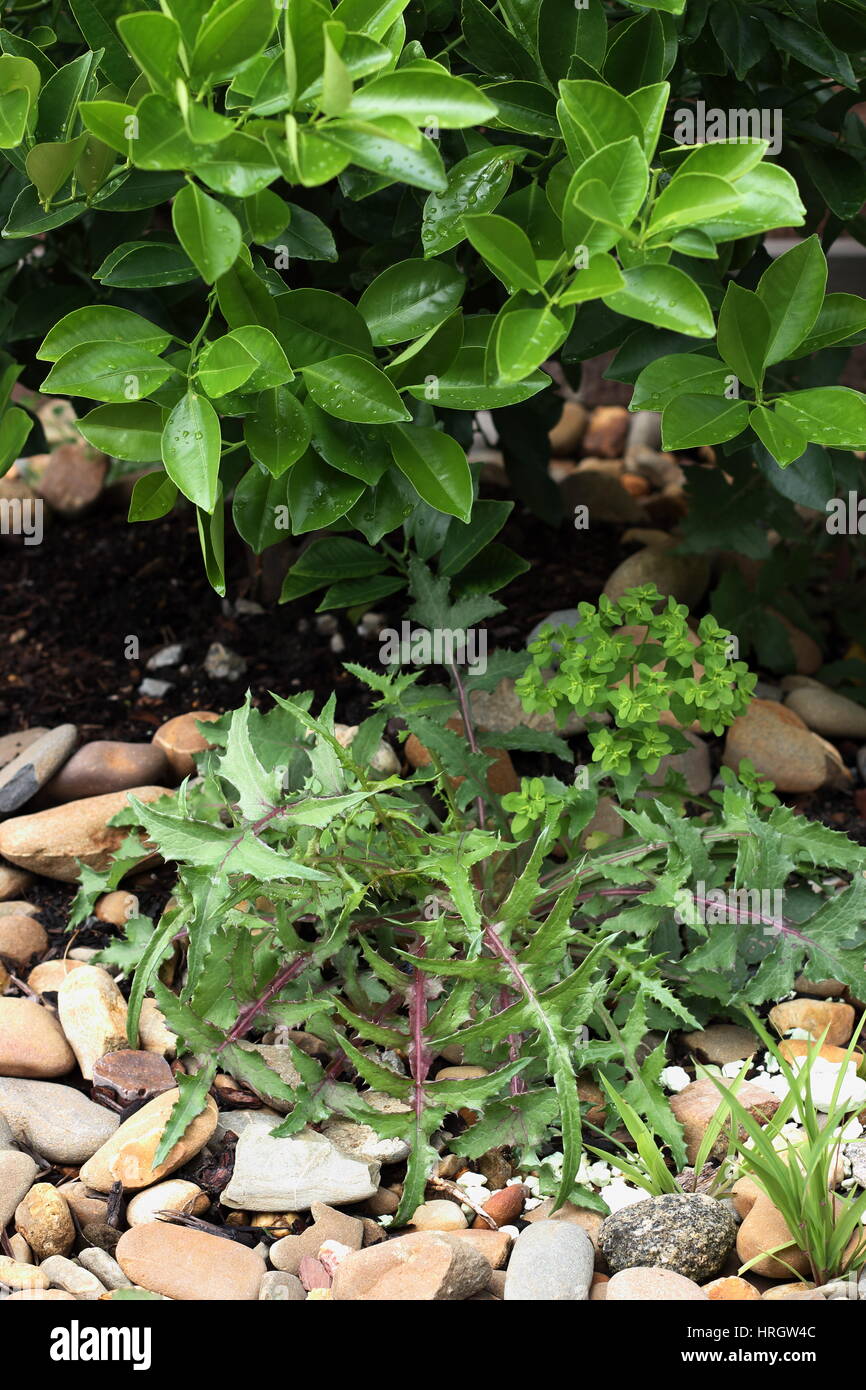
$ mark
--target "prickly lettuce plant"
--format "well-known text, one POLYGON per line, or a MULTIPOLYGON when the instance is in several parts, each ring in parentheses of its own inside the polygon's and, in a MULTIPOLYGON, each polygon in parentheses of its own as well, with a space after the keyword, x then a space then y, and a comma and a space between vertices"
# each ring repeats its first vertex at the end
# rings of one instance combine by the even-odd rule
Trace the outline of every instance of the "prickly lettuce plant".
MULTIPOLYGON (((475 674, 451 662, 447 685, 424 683, 418 670, 369 674, 375 706, 347 749, 334 734, 334 699, 313 716, 309 694, 276 701, 267 713, 246 704, 206 730, 214 746, 199 759, 200 780, 153 804, 133 803, 124 821, 140 828, 179 873, 171 906, 156 924, 138 917, 102 957, 132 975, 128 1035, 136 1042, 142 1000, 151 990, 178 1040, 188 1071, 161 1149, 166 1153, 204 1101, 218 1070, 289 1110, 275 1132, 285 1137, 338 1113, 407 1140, 411 1149, 398 1221, 405 1220, 422 1197, 441 1130, 448 1129, 452 1149, 471 1158, 506 1144, 527 1164, 553 1153, 557 1196, 599 1205, 597 1196, 576 1188, 584 1124, 577 1077, 593 1071, 653 1130, 682 1169, 686 1150, 658 1080, 666 1062, 664 1043, 645 1048, 647 1031, 699 1025, 717 1011, 779 999, 802 971, 859 985, 866 960, 860 927, 866 895, 859 848, 841 834, 804 821, 761 788, 756 794, 731 774, 701 819, 686 820, 680 805, 656 798, 620 803, 623 835, 600 843, 584 838, 602 784, 545 789, 540 812, 513 835, 505 802, 490 790, 488 775, 499 747, 574 756, 563 738, 522 726, 500 735, 476 728, 475 699, 528 662, 526 653, 504 653, 475 674), (324 1040, 331 1056, 326 1065, 287 1042, 300 1081, 290 1087, 249 1044, 268 1030, 302 1028, 324 1040), (427 750, 430 760, 408 775, 374 776, 369 765, 388 718, 397 718, 427 750), (487 1073, 472 1080, 437 1079, 441 1053, 454 1048, 487 1073), (815 891, 816 870, 829 868, 852 876, 840 892, 815 891), (161 965, 178 952, 186 962, 177 991, 160 980, 161 965), (387 1115, 364 1099, 368 1091, 383 1093, 399 1104, 387 1115)), ((448 600, 447 587, 419 568, 413 620, 456 629, 490 613, 493 600, 448 600)), ((115 882, 143 853, 130 835, 105 882, 115 882)), ((78 917, 91 907, 100 878, 90 873, 82 887, 78 917)))

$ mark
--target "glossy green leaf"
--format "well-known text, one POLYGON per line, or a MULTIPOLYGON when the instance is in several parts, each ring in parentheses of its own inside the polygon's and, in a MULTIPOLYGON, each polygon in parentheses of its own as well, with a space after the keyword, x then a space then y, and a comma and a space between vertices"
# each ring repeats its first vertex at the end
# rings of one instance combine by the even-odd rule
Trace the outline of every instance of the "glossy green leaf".
POLYGON ((748 421, 755 433, 779 465, 786 467, 800 457, 806 449, 807 441, 804 431, 786 419, 776 411, 771 410, 761 405, 756 405, 751 411, 748 421))
POLYGON ((467 522, 471 516, 473 493, 471 474, 464 450, 452 437, 439 430, 425 427, 397 425, 389 433, 395 463, 423 500, 435 508, 467 522))
POLYGON ((197 374, 199 383, 209 397, 213 399, 238 390, 250 381, 256 366, 255 360, 236 339, 228 334, 209 344, 202 353, 198 365, 197 374))
POLYGON ((182 493, 206 513, 213 512, 216 503, 221 449, 221 434, 219 418, 210 401, 191 390, 185 394, 171 412, 164 428, 162 439, 162 454, 166 472, 182 493))
POLYGON ((717 357, 685 353, 676 353, 655 359, 638 375, 630 405, 631 410, 661 411, 680 393, 722 396, 730 383, 730 370, 717 357))
POLYGON ((558 303, 563 307, 584 302, 617 292, 625 286, 623 274, 617 262, 608 253, 594 252, 590 257, 587 265, 577 270, 572 279, 558 297, 558 303))
POLYGON ((537 13, 537 36, 539 57, 549 80, 554 87, 559 79, 567 77, 571 55, 576 54, 585 62, 597 70, 601 69, 607 45, 608 33, 607 18, 602 4, 589 3, 578 6, 571 0, 541 0, 537 13))
POLYGON ((440 128, 460 128, 480 124, 496 115, 496 106, 468 80, 450 75, 444 70, 434 71, 405 68, 395 72, 376 77, 354 93, 349 111, 355 119, 374 119, 384 116, 400 116, 418 126, 426 126, 433 118, 440 128))
POLYGON ((325 358, 351 353, 373 357, 373 346, 368 327, 358 310, 341 296, 320 289, 299 289, 277 297, 274 302, 279 316, 277 335, 293 367, 297 369, 325 358))
POLYGON ((244 438, 252 457, 266 468, 273 477, 279 478, 303 455, 309 444, 311 436, 311 424, 306 410, 291 392, 284 386, 277 386, 260 394, 256 412, 244 421, 244 438))
POLYGON ((363 482, 332 469, 309 449, 290 471, 288 491, 293 533, 301 535, 333 524, 353 507, 366 488, 363 482))
POLYGON ((125 243, 109 254, 93 276, 105 286, 137 289, 175 285, 198 279, 198 272, 182 248, 177 244, 154 241, 125 243))
POLYGON ((464 216, 463 223, 467 237, 475 248, 511 292, 520 289, 537 293, 543 289, 531 245, 525 232, 513 222, 496 214, 464 216))
POLYGON ((420 260, 402 261, 385 269, 364 292, 358 304, 358 309, 368 325, 373 343, 378 346, 387 346, 413 339, 439 326, 459 305, 465 283, 464 277, 444 262, 420 260))
POLYGON ((712 174, 681 173, 676 175, 655 201, 648 229, 649 235, 657 237, 683 227, 702 224, 736 206, 739 201, 739 193, 733 184, 712 174))
POLYGON ((425 255, 431 256, 447 250, 461 242, 465 235, 462 219, 465 213, 492 212, 508 190, 515 164, 524 157, 525 152, 516 146, 481 149, 454 164, 448 172, 446 190, 429 194, 424 207, 421 232, 425 255))
POLYGON ((746 402, 708 395, 683 394, 676 397, 666 406, 662 414, 662 441, 665 449, 687 449, 726 442, 740 434, 748 426, 750 408, 746 402))
POLYGON ((164 423, 163 411, 157 404, 143 401, 99 406, 78 421, 78 428, 83 437, 96 448, 109 455, 123 460, 144 463, 161 461, 161 442, 164 423))
POLYGON ((409 414, 393 385, 385 374, 371 362, 358 356, 346 354, 329 358, 301 368, 311 397, 322 409, 339 418, 360 423, 384 424, 409 419, 409 414))
POLYGON ((282 346, 270 330, 260 325, 247 325, 230 330, 229 337, 239 343, 256 364, 253 372, 246 384, 246 391, 264 391, 291 381, 294 375, 282 346))
POLYGON ((803 432, 808 441, 839 448, 861 449, 866 447, 866 394, 840 385, 792 392, 780 397, 776 404, 776 413, 785 421, 803 432))
POLYGON ((196 184, 188 183, 176 196, 172 209, 172 223, 179 242, 206 282, 211 284, 230 270, 237 258, 241 245, 241 230, 238 221, 226 207, 206 194, 196 184))
POLYGON ((121 16, 117 23, 117 29, 127 49, 147 78, 153 90, 162 91, 169 95, 173 94, 175 80, 180 70, 178 58, 181 35, 180 29, 173 18, 155 11, 144 11, 121 16))
POLYGON ((676 267, 665 265, 648 265, 624 270, 625 288, 605 297, 603 302, 617 313, 692 336, 708 338, 714 336, 715 326, 710 306, 701 288, 687 275, 676 267))
POLYGON ((496 336, 496 357, 500 377, 507 383, 520 381, 553 355, 566 336, 566 329, 549 307, 517 309, 503 314, 496 336))
POLYGON ((127 520, 131 522, 150 521, 158 519, 168 514, 175 504, 178 494, 178 489, 172 480, 161 469, 146 475, 135 482, 130 503, 127 520))
POLYGON ((763 379, 771 335, 770 315, 758 295, 731 281, 728 286, 718 319, 717 342, 719 353, 743 383, 754 388, 760 386, 763 379))
POLYGON ((90 342, 103 342, 132 343, 155 354, 161 354, 172 340, 171 335, 139 315, 123 308, 110 305, 94 305, 74 310, 60 319, 49 331, 36 353, 37 359, 53 363, 74 347, 90 342))
POLYGON ((201 79, 214 75, 227 76, 264 49, 274 29, 275 11, 271 4, 256 0, 217 0, 204 17, 197 35, 190 62, 192 76, 201 79))
POLYGON ((171 375, 171 367, 154 353, 131 343, 99 342, 84 342, 64 353, 53 366, 42 384, 42 390, 52 394, 79 395, 110 403, 119 403, 140 400, 159 388, 171 375))
POLYGON ((244 475, 234 490, 232 505, 232 518, 239 534, 256 555, 287 537, 286 527, 281 509, 287 509, 287 480, 276 477, 254 464, 244 475))
POLYGON ((587 80, 567 80, 560 84, 560 120, 565 116, 569 125, 564 131, 571 156, 576 166, 604 147, 634 136, 638 141, 642 140, 643 131, 637 112, 625 97, 603 83, 587 80))
POLYGON ((769 366, 791 356, 813 327, 823 303, 827 277, 827 263, 818 237, 814 235, 776 258, 763 274, 757 287, 757 294, 768 312, 771 327, 766 360, 769 366))

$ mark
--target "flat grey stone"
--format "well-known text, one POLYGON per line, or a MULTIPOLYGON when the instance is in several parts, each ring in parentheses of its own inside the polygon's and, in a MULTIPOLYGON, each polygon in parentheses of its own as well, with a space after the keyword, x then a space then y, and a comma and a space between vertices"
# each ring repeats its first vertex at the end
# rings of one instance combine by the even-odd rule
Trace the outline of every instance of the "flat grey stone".
POLYGON ((10 1125, 14 1137, 53 1163, 76 1165, 86 1162, 112 1135, 119 1126, 119 1116, 94 1102, 75 1088, 46 1081, 0 1077, 0 1113, 10 1125))
POLYGON ((67 760, 73 751, 77 741, 77 727, 71 724, 63 724, 45 733, 0 770, 0 814, 9 814, 25 804, 54 774, 67 760))
POLYGON ((5 1150, 13 1149, 15 1145, 13 1132, 9 1124, 4 1115, 0 1111, 0 1151, 5 1150))
POLYGON ((539 1221, 525 1228, 515 1241, 507 1269, 504 1292, 504 1301, 587 1301, 593 1274, 595 1253, 592 1241, 582 1228, 573 1223, 561 1221, 539 1221))
POLYGON ((284 1139, 274 1139, 267 1132, 251 1127, 238 1140, 232 1179, 219 1198, 223 1205, 234 1209, 275 1212, 307 1210, 315 1202, 338 1204, 359 1202, 371 1197, 378 1188, 380 1163, 356 1159, 336 1148, 324 1135, 308 1130, 284 1139))

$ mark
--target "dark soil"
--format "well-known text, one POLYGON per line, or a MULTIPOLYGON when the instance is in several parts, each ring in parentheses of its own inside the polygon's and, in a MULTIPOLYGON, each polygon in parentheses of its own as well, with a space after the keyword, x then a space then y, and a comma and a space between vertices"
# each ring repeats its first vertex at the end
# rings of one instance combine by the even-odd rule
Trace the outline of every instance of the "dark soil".
MULTIPOLYGON (((98 738, 142 740, 169 717, 195 708, 221 711, 239 705, 248 686, 256 702, 266 701, 268 691, 284 695, 311 688, 321 701, 336 689, 338 718, 357 723, 367 704, 363 688, 342 669, 345 660, 378 666, 377 638, 360 636, 344 614, 335 615, 345 650, 332 651, 330 633, 317 630, 317 594, 284 606, 270 603, 263 614, 236 616, 232 604, 238 597, 257 598, 260 592, 248 555, 238 541, 228 557, 228 602, 211 590, 204 573, 194 517, 180 510, 157 522, 127 525, 116 489, 109 489, 97 509, 74 521, 53 520, 40 547, 0 539, 0 732, 66 721, 77 723, 83 740, 98 738), (148 656, 175 641, 184 645, 184 670, 151 673, 174 681, 172 689, 159 701, 139 695, 148 656), (209 645, 217 640, 246 658, 248 672, 235 682, 211 680, 201 666, 209 645), (128 659, 131 637, 137 640, 137 659, 128 659)), ((615 526, 579 533, 564 524, 557 533, 525 512, 513 516, 503 537, 517 552, 534 558, 533 567, 508 588, 508 611, 490 623, 489 645, 518 641, 550 610, 596 600, 607 576, 624 555, 615 526)), ((404 595, 399 594, 376 606, 392 623, 402 620, 404 595)))

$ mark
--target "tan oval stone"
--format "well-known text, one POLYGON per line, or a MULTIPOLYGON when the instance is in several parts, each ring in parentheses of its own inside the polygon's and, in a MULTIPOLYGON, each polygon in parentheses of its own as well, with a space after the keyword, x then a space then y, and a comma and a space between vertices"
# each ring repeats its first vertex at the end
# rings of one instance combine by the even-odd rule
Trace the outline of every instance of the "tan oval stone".
POLYGON ((174 717, 161 726, 153 736, 153 743, 164 753, 178 781, 195 773, 194 756, 211 746, 197 728, 197 722, 212 722, 221 718, 219 714, 208 711, 193 711, 174 717))
POLYGON ((32 1251, 40 1261, 55 1255, 66 1255, 71 1251, 76 1235, 75 1228, 69 1207, 59 1189, 48 1183, 36 1183, 20 1203, 15 1213, 16 1231, 25 1238, 32 1251))
POLYGON ((200 1151, 211 1137, 217 1123, 217 1106, 212 1097, 208 1097, 205 1110, 192 1120, 165 1160, 154 1168, 153 1161, 179 1092, 175 1089, 157 1096, 130 1117, 81 1169, 81 1181, 98 1192, 108 1192, 115 1181, 120 1181, 125 1189, 135 1190, 149 1186, 172 1173, 200 1151))
POLYGON ((19 966, 27 965, 33 956, 44 954, 49 943, 47 934, 39 922, 29 916, 5 914, 0 919, 0 956, 5 956, 19 966))
POLYGON ((235 1241, 161 1222, 150 1222, 135 1227, 124 1233, 117 1246, 116 1259, 126 1275, 134 1284, 177 1300, 253 1301, 258 1299, 259 1288, 266 1269, 264 1260, 257 1253, 235 1241))
POLYGON ((158 1214, 164 1211, 197 1214, 207 1209, 210 1204, 208 1198, 196 1184, 182 1179, 172 1179, 156 1184, 136 1194, 128 1203, 126 1215, 130 1227, 161 1219, 158 1214))
POLYGON ((409 1224, 417 1230, 428 1231, 453 1231, 467 1229, 468 1222, 460 1207, 456 1202, 435 1199, 420 1204, 416 1209, 409 1224))
POLYGON ((153 998, 148 997, 143 1000, 139 1021, 139 1045, 145 1051, 169 1058, 176 1056, 177 1036, 167 1026, 164 1016, 153 998))
POLYGON ((135 894, 124 890, 115 890, 101 896, 96 902, 94 909, 94 916, 98 919, 121 928, 132 917, 137 915, 139 911, 139 899, 135 894))
POLYGON ((46 1275, 37 1267, 16 1260, 4 1255, 0 1255, 0 1283, 4 1283, 14 1290, 39 1289, 48 1289, 49 1281, 46 1275))
MULTIPOLYGON (((703 1078, 688 1085, 670 1098, 670 1107, 683 1129, 689 1163, 694 1161, 708 1126, 723 1102, 715 1080, 703 1078)), ((738 1101, 759 1123, 765 1124, 779 1107, 780 1099, 764 1088, 749 1082, 743 1082, 736 1091, 738 1101)), ((719 1160, 726 1154, 728 1145, 727 1125, 723 1125, 709 1156, 719 1160)), ((720 1085, 730 1087, 733 1082, 729 1079, 720 1079, 720 1085)), ((740 1127, 740 1136, 745 1138, 745 1131, 740 1127)))
POLYGON ((27 977, 27 983, 29 988, 38 994, 58 991, 62 982, 71 971, 81 968, 82 962, 66 957, 41 962, 32 969, 27 977))
POLYGON ((718 1278, 702 1286, 703 1292, 710 1301, 751 1301, 760 1300, 761 1295, 756 1287, 745 1279, 735 1276, 718 1278))
POLYGON ((73 802, 29 815, 13 817, 0 824, 0 853, 11 863, 32 872, 65 882, 77 882, 79 859, 89 867, 100 870, 107 868, 112 855, 129 832, 128 828, 108 826, 108 820, 129 805, 129 795, 134 794, 139 800, 150 802, 170 793, 166 787, 148 785, 73 802))
POLYGON ((0 900, 5 901, 16 898, 22 893, 26 892, 32 882, 32 875, 24 870, 0 861, 0 900))
POLYGON ((792 710, 772 700, 753 699, 745 713, 734 720, 727 732, 723 761, 725 765, 737 770, 742 759, 749 759, 757 771, 774 782, 778 790, 788 792, 811 792, 822 786, 830 773, 828 766, 828 755, 821 741, 792 710))
POLYGON ((479 1079, 489 1074, 486 1068, 476 1065, 462 1065, 448 1066, 440 1070, 436 1075, 435 1080, 456 1080, 479 1079))
POLYGON ((693 1281, 671 1270, 658 1267, 634 1267, 617 1272, 611 1277, 606 1286, 605 1302, 632 1301, 708 1301, 706 1293, 693 1281))
POLYGON ((769 1021, 781 1035, 794 1030, 802 1030, 810 1034, 813 1042, 817 1042, 826 1031, 823 1044, 835 1047, 844 1047, 850 1040, 854 1025, 855 1013, 851 1004, 811 999, 793 999, 774 1006, 769 1012, 769 1021))
POLYGON ((103 740, 85 744, 73 754, 61 769, 46 785, 43 795, 53 803, 67 803, 87 798, 109 794, 144 785, 163 785, 169 776, 169 763, 162 749, 153 743, 138 743, 103 740))
POLYGON ((46 1079, 67 1074, 75 1064, 75 1058, 56 1017, 32 999, 0 998, 0 1076, 46 1079))
POLYGON ((7 1301, 76 1301, 75 1296, 63 1290, 44 1288, 34 1288, 19 1291, 12 1293, 7 1301))
POLYGON ((806 1275, 810 1270, 810 1263, 807 1255, 791 1242, 791 1234, 781 1213, 764 1193, 760 1193, 751 1206, 738 1231, 736 1246, 738 1255, 743 1264, 749 1263, 752 1273, 772 1278, 789 1278, 792 1272, 806 1275), (775 1254, 764 1253, 775 1250, 775 1254))
POLYGON ((57 998, 60 1022, 78 1061, 84 1079, 92 1080, 94 1064, 105 1054, 127 1048, 126 1026, 127 1004, 115 981, 106 970, 99 966, 83 965, 81 969, 69 973, 60 985, 57 998))

